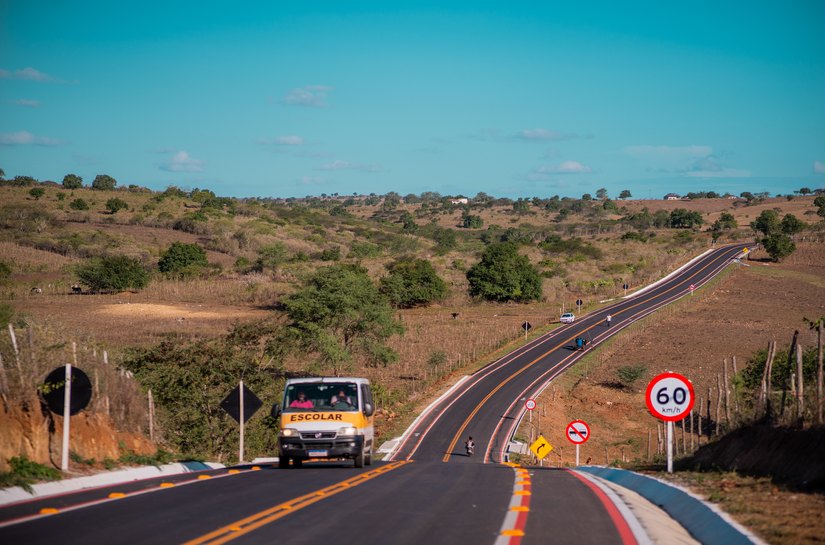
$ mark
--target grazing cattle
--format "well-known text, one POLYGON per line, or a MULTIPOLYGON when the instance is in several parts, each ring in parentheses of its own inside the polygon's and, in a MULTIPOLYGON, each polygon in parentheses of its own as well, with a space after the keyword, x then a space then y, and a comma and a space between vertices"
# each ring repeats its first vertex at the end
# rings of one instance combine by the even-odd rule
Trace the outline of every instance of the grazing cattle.
POLYGON ((78 285, 71 285, 72 293, 78 294, 82 292, 82 288, 78 285))
POLYGON ((33 287, 31 290, 31 294, 42 294, 42 289, 39 287, 33 287))

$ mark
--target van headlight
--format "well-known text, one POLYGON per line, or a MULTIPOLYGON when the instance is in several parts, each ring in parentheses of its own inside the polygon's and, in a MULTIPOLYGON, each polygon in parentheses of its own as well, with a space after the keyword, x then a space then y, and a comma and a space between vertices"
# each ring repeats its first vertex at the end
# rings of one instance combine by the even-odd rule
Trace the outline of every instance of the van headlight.
POLYGON ((298 435, 298 430, 291 428, 285 428, 281 430, 281 435, 285 437, 293 437, 298 435))
POLYGON ((347 426, 349 427, 343 427, 338 429, 337 434, 339 436, 352 436, 357 435, 358 431, 356 427, 351 426, 347 426))

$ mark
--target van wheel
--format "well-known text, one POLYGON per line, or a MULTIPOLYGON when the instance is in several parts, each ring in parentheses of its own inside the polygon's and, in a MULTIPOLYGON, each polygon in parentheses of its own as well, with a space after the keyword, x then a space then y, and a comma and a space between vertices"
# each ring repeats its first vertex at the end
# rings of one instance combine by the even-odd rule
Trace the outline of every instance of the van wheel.
POLYGON ((370 451, 365 455, 365 459, 364 462, 366 466, 370 466, 372 463, 372 452, 370 448, 370 451))
POLYGON ((365 457, 364 452, 362 446, 362 450, 355 456, 354 461, 354 467, 357 468, 362 468, 364 465, 365 457))
POLYGON ((291 461, 293 461, 293 466, 296 468, 301 468, 303 460, 298 458, 295 458, 291 461))
POLYGON ((279 455, 278 467, 283 469, 289 467, 289 458, 286 456, 281 455, 280 457, 279 455))

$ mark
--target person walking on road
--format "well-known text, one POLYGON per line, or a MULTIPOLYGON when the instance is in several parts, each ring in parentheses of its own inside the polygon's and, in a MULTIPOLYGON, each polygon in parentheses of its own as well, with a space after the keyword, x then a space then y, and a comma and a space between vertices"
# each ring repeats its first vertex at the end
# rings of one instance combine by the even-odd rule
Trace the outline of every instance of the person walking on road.
POLYGON ((610 327, 612 318, 610 314, 609 313, 606 317, 606 324, 608 328, 610 327))

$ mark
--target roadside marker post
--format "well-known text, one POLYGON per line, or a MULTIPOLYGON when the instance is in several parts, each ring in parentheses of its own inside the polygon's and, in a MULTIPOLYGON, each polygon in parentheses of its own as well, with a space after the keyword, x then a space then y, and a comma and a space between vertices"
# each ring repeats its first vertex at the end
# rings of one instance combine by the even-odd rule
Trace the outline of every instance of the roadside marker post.
POLYGON ((696 288, 697 287, 693 284, 692 283, 689 287, 690 292, 691 296, 692 296, 696 288))
POLYGON ((574 420, 567 425, 566 430, 566 436, 568 440, 576 446, 576 466, 579 466, 580 445, 586 442, 589 438, 591 434, 590 427, 585 421, 579 420, 574 420))
POLYGON ((681 420, 688 416, 695 403, 695 393, 692 383, 682 375, 670 372, 666 372, 654 377, 648 384, 645 397, 648 409, 653 416, 667 422, 667 473, 673 473, 673 422, 681 420))

